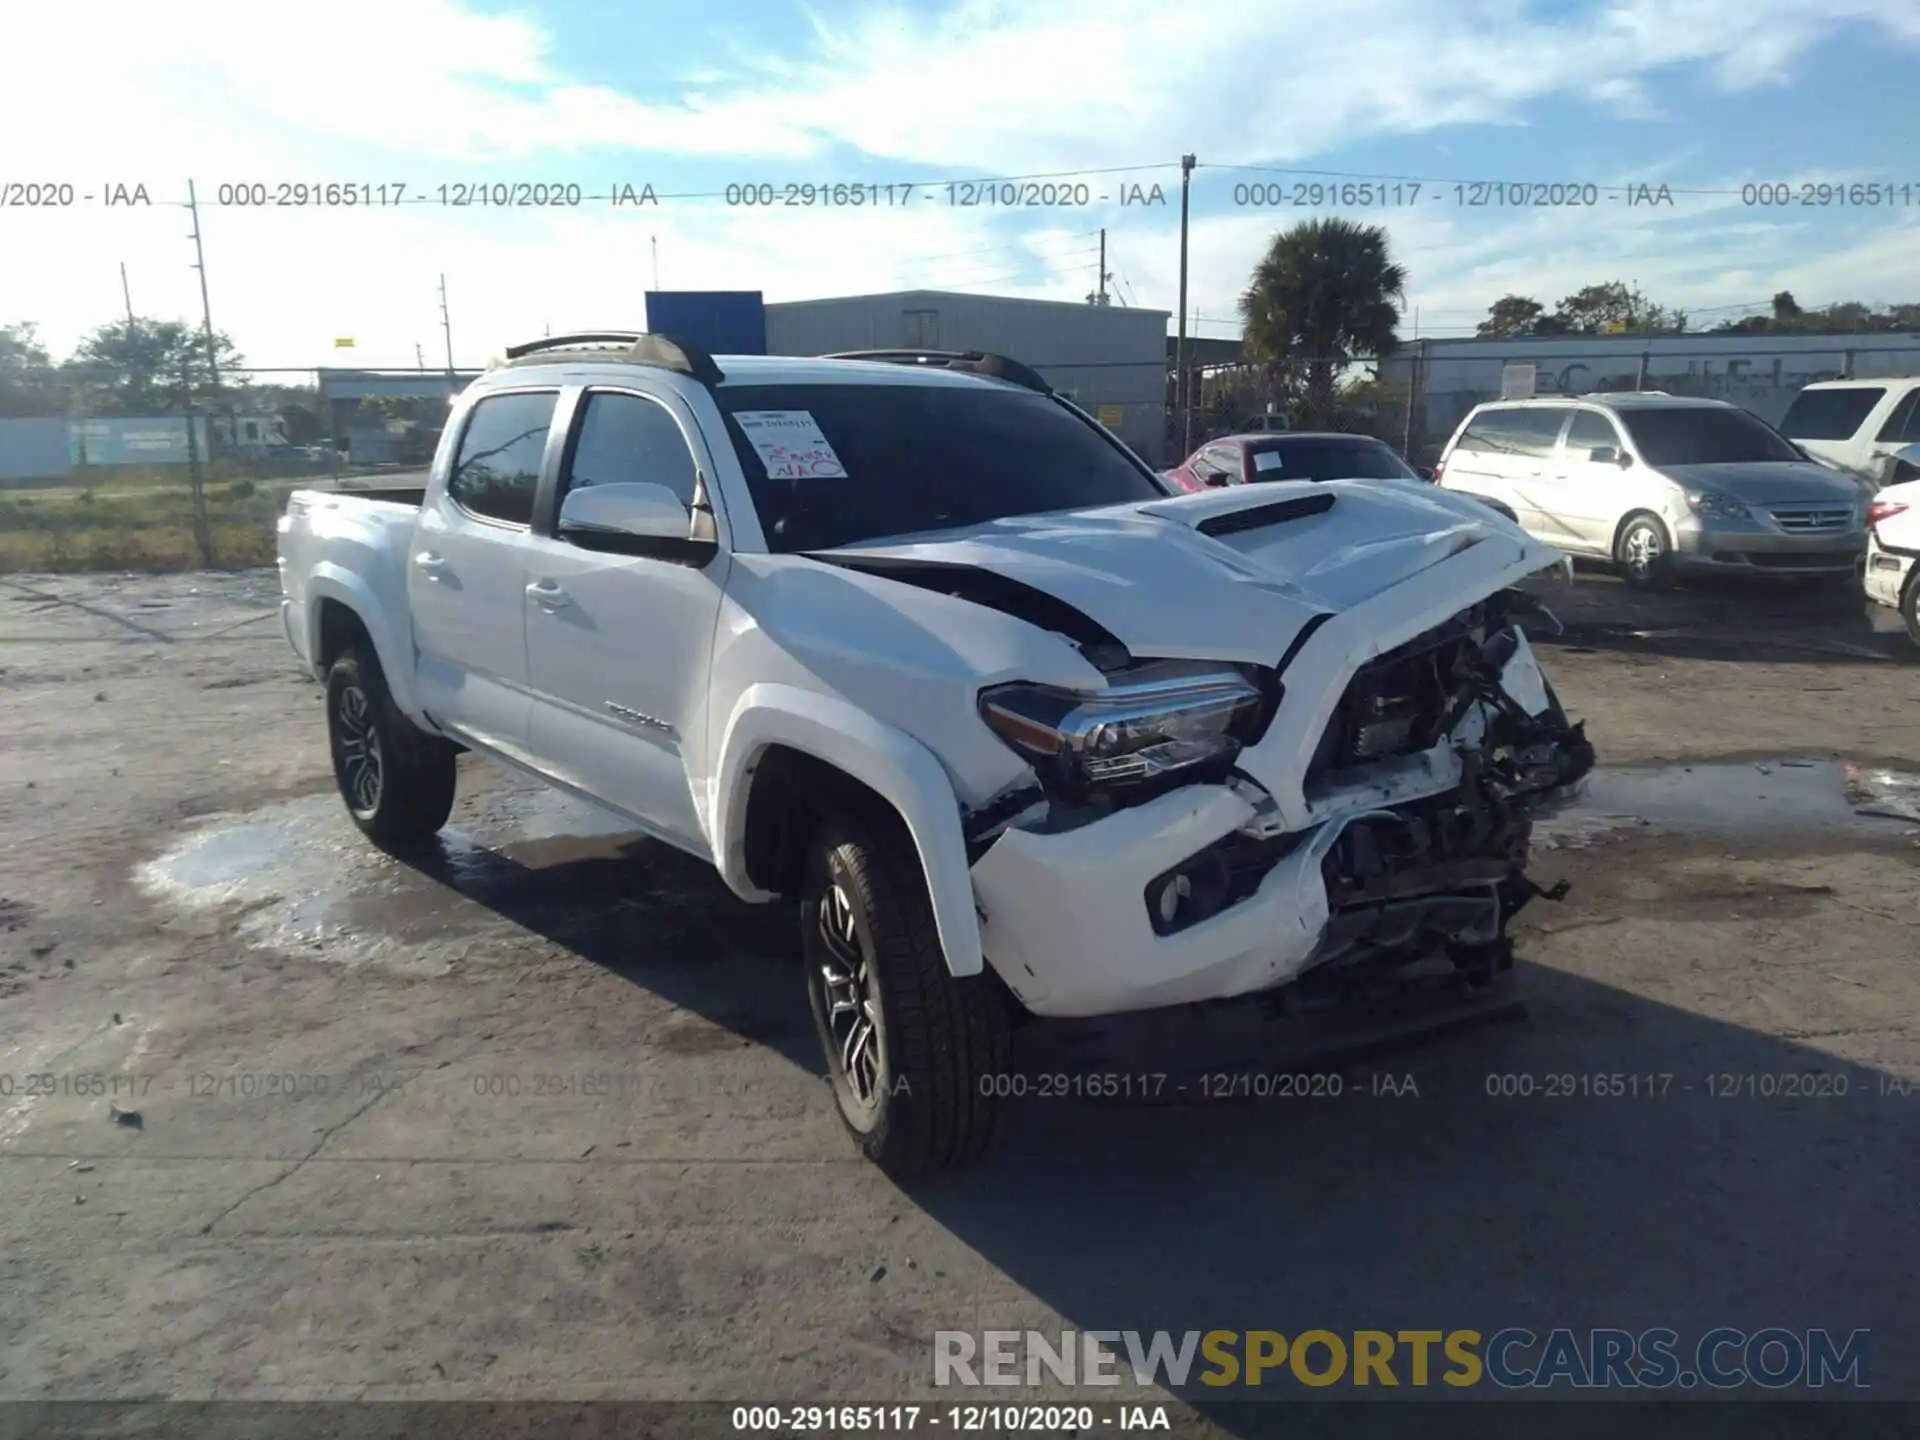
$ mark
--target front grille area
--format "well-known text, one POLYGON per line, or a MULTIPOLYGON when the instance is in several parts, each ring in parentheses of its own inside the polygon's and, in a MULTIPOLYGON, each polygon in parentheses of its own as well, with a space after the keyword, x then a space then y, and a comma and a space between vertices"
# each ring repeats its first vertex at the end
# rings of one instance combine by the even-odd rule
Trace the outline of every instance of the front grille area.
POLYGON ((1854 511, 1846 507, 1822 507, 1804 506, 1773 509, 1769 513, 1776 524, 1789 533, 1798 534, 1821 533, 1846 530, 1852 524, 1854 511))
POLYGON ((1385 759, 1424 753, 1443 738, 1454 693, 1468 657, 1478 651, 1486 607, 1478 605, 1405 644, 1370 661, 1357 672, 1338 705, 1307 773, 1309 783, 1335 772, 1385 759))

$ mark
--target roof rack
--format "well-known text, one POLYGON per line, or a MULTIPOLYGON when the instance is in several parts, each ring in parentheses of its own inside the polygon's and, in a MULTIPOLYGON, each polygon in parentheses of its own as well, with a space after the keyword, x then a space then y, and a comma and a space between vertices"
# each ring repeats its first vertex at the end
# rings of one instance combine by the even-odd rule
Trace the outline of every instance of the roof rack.
POLYGON ((1054 393, 1047 381, 1034 369, 1008 357, 988 352, 903 349, 884 349, 867 351, 840 352, 818 357, 825 359, 857 360, 925 366, 964 371, 1006 381, 1043 394, 1054 393))
POLYGON ((521 362, 536 363, 558 350, 591 350, 600 346, 610 351, 604 358, 618 362, 655 366, 684 374, 710 387, 726 379, 711 355, 694 345, 657 333, 622 331, 594 331, 555 335, 509 347, 504 352, 507 365, 521 362))

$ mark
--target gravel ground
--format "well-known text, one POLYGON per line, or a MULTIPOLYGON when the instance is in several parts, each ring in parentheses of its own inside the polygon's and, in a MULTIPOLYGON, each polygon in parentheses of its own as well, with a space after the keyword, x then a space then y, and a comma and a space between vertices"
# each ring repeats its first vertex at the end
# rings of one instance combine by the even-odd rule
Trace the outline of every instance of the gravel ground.
MULTIPOLYGON (((742 906, 696 866, 581 809, 470 766, 443 857, 410 867, 368 849, 331 795, 318 689, 298 673, 279 630, 273 574, 8 578, 0 581, 0 1205, 0 1398, 954 1400, 932 1386, 932 1333, 945 1329, 1479 1328, 1872 1328, 1875 1392, 1916 1398, 1916 1156, 1920 1146, 1920 981, 1920 822, 1856 813, 1920 798, 1920 668, 1887 623, 1844 596, 1788 589, 1636 597, 1603 576, 1548 587, 1568 627, 1544 659, 1604 758, 1587 800, 1544 826, 1536 875, 1576 887, 1523 916, 1525 1022, 1459 1033, 1349 1069, 1341 1099, 1124 1105, 1032 1099, 1016 1109, 995 1162, 966 1177, 904 1191, 853 1158, 824 1093, 785 912, 742 906), (1670 1076, 1659 1095, 1548 1097, 1549 1075, 1670 1076), (1845 1095, 1781 1096, 1770 1077, 1818 1072, 1845 1095), (1532 1096, 1491 1096, 1501 1076, 1533 1077, 1532 1096)), ((1254 1434, 1256 1422, 1216 1409, 1215 1433, 1254 1434)))

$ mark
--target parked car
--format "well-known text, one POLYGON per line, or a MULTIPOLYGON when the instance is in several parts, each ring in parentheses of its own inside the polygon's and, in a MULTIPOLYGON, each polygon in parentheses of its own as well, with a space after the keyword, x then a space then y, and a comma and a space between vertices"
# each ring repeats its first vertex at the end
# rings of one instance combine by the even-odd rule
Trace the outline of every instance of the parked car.
POLYGON ((462 392, 421 498, 410 504, 299 490, 279 526, 286 638, 325 687, 335 778, 354 823, 382 846, 426 843, 450 816, 461 749, 615 811, 641 830, 707 861, 746 900, 797 899, 805 980, 839 1112, 866 1156, 902 1177, 962 1162, 986 1146, 1007 1081, 1008 1027, 1014 1016, 1099 1016, 1306 985, 1353 994, 1437 963, 1464 992, 1497 994, 1513 981, 1508 921, 1538 891, 1526 875, 1529 804, 1583 776, 1594 753, 1540 671, 1523 627, 1541 612, 1518 584, 1560 557, 1472 503, 1430 488, 1373 479, 1174 496, 1134 453, 1025 366, 994 356, 897 352, 816 358, 715 357, 653 337, 607 332, 523 344, 462 392))
POLYGON ((1326 480, 1352 478, 1423 480, 1387 444, 1371 436, 1340 433, 1291 432, 1284 435, 1241 434, 1210 441, 1165 475, 1180 489, 1188 491, 1275 480, 1326 480))
POLYGON ((1781 432, 1814 458, 1875 488, 1920 477, 1920 470, 1909 453, 1904 461, 1899 455, 1920 441, 1920 378, 1818 382, 1804 388, 1789 407, 1780 425, 1781 432))
POLYGON ((1449 441, 1436 468, 1436 483, 1453 492, 1476 495, 1507 508, 1529 534, 1572 553, 1612 560, 1631 584, 1656 587, 1691 572, 1853 579, 1865 560, 1867 495, 1854 480, 1814 461, 1766 423, 1739 407, 1720 401, 1640 392, 1489 403, 1474 407, 1449 441))
POLYGON ((1898 609, 1912 643, 1920 647, 1920 443, 1895 452, 1896 472, 1908 477, 1877 492, 1869 507, 1869 541, 1864 578, 1864 590, 1871 601, 1898 609))

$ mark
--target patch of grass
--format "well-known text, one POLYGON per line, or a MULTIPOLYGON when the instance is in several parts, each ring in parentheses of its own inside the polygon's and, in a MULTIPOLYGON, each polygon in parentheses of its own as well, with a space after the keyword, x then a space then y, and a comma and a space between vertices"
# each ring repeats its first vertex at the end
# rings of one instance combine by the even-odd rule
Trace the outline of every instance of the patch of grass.
MULTIPOLYGON (((161 571, 198 568, 204 563, 195 540, 191 489, 186 485, 137 484, 0 492, 0 572, 119 570, 161 571)), ((206 502, 214 566, 239 568, 273 563, 276 551, 276 523, 289 493, 304 481, 248 481, 208 488, 206 502)))

